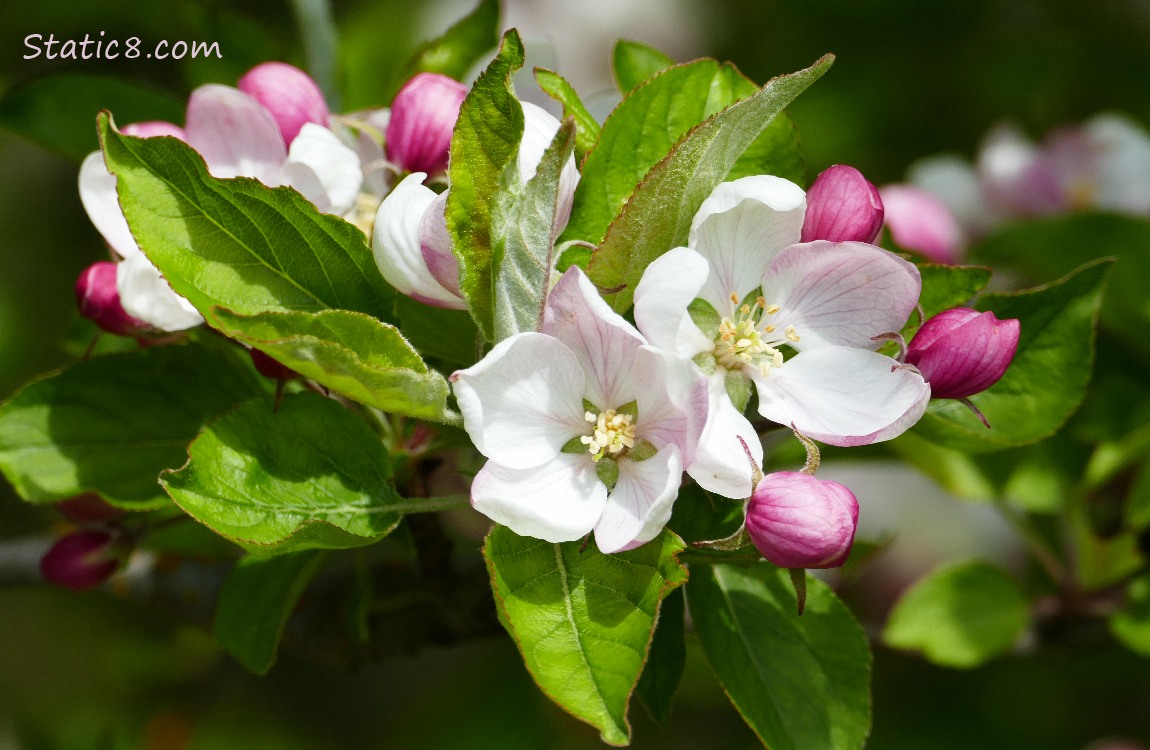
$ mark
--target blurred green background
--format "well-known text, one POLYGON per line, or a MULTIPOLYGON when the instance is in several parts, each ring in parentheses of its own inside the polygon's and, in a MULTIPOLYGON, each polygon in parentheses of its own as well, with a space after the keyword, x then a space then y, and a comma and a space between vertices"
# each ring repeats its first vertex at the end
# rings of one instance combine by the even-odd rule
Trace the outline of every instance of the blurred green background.
MULTIPOLYGON (((681 60, 706 55, 732 60, 756 81, 805 67, 827 51, 839 56, 833 70, 791 108, 806 147, 810 177, 831 163, 853 163, 877 184, 898 180, 911 160, 944 150, 970 155, 989 125, 1008 117, 1035 135, 1107 109, 1150 123, 1144 72, 1150 68, 1150 4, 1144 0, 969 0, 961 3, 828 0, 619 0, 587 2, 504 0, 505 25, 519 24, 537 64, 559 67, 586 96, 609 88, 609 42, 618 36, 654 44, 681 60)), ((100 592, 78 594, 33 587, 0 591, 0 750, 11 748, 598 748, 595 732, 567 718, 534 688, 509 639, 499 638, 364 666, 353 672, 311 664, 288 651, 267 678, 248 676, 198 630, 100 592)), ((1150 742, 1150 663, 1114 646, 1104 633, 1091 632, 969 672, 948 671, 880 649, 876 652, 874 727, 869 747, 878 750, 1077 750, 1106 735, 1150 742)), ((255 63, 272 58, 307 65, 294 10, 314 3, 183 1, 167 3, 41 1, 0 8, 0 90, 58 69, 125 76, 181 97, 203 81, 230 83, 255 63), (76 39, 102 31, 110 38, 218 41, 223 60, 23 60, 28 33, 76 39)), ((83 212, 76 189, 77 163, 0 128, 0 397, 68 359, 59 344, 77 325, 71 287, 80 271, 106 252, 83 212)), ((437 33, 469 9, 470 2, 351 0, 332 4, 342 54, 333 78, 344 110, 385 103, 400 82, 398 69, 421 40, 437 33)), ((686 678, 671 728, 657 727, 634 705, 635 748, 735 748, 759 746, 724 698, 692 641, 686 678)), ((42 533, 57 521, 53 511, 24 505, 0 485, 0 542, 42 533)), ((480 542, 465 537, 458 546, 473 559, 480 542)))

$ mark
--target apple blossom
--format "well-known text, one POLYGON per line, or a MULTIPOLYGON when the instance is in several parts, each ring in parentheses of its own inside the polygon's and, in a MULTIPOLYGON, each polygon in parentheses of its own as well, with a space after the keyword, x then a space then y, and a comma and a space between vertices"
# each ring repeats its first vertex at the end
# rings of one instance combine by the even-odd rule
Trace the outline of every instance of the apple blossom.
POLYGON ((117 286, 117 264, 109 261, 100 261, 89 266, 78 278, 75 287, 75 293, 80 314, 96 323, 101 329, 117 335, 134 336, 149 329, 149 325, 133 317, 126 312, 121 304, 117 286))
POLYGON ((910 185, 888 185, 880 190, 885 209, 885 220, 894 241, 900 248, 917 252, 934 262, 948 264, 957 262, 960 258, 965 242, 962 230, 945 204, 927 190, 910 185))
POLYGON ((317 84, 307 73, 287 63, 272 61, 256 65, 238 80, 237 88, 255 99, 271 114, 279 129, 285 144, 291 144, 305 124, 310 122, 325 127, 329 127, 330 113, 322 92, 317 84))
POLYGON ((884 206, 878 190, 855 168, 844 165, 835 165, 820 173, 806 194, 807 206, 800 241, 827 240, 834 242, 851 241, 873 243, 883 226, 884 206))
POLYGON ((1016 319, 999 320, 992 312, 980 312, 967 308, 954 308, 938 314, 926 321, 912 339, 907 349, 906 361, 917 368, 929 383, 934 397, 959 399, 965 398, 990 388, 1004 375, 1016 352, 1020 334, 1020 322, 1016 319))
POLYGON ((405 171, 426 173, 433 176, 446 171, 452 134, 463 101, 467 94, 467 86, 444 75, 426 72, 417 74, 406 83, 393 100, 386 132, 386 152, 389 160, 405 171))
POLYGON ((517 533, 556 542, 576 540, 593 531, 600 550, 608 553, 632 548, 654 538, 668 521, 684 468, 692 464, 707 410, 706 381, 688 361, 649 346, 637 330, 609 308, 581 270, 574 266, 563 274, 547 300, 541 332, 519 333, 500 342, 477 364, 450 376, 468 434, 480 452, 489 459, 472 482, 471 499, 474 508, 517 533))
POLYGON ((760 480, 748 504, 746 516, 746 530, 754 546, 769 562, 784 568, 833 568, 843 564, 850 552, 856 531, 859 508, 856 498, 848 488, 836 482, 821 480, 807 473, 795 472, 776 472, 765 476, 760 480))

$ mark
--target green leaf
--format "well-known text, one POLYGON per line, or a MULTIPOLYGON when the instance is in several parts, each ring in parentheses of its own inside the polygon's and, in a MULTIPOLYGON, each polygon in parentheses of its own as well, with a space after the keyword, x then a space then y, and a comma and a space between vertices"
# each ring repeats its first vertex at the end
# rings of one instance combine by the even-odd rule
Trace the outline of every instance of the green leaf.
POLYGON ((327 308, 354 310, 388 320, 393 293, 380 274, 362 231, 337 217, 323 214, 292 188, 268 188, 252 178, 218 179, 210 176, 200 155, 175 138, 132 138, 116 133, 107 114, 100 114, 99 123, 108 168, 117 175, 117 189, 129 226, 146 255, 160 270, 175 291, 189 300, 208 319, 212 307, 223 306, 241 315, 277 311, 315 312, 327 308))
POLYGON ((575 139, 575 123, 569 118, 562 125, 541 159, 535 175, 525 185, 521 184, 517 158, 505 166, 492 214, 495 321, 495 342, 519 333, 538 330, 541 324, 554 266, 554 224, 558 206, 561 174, 573 151, 575 139))
POLYGON ((654 631, 660 600, 686 580, 686 571, 675 558, 685 545, 669 531, 637 549, 606 556, 591 543, 573 542, 557 544, 519 536, 497 525, 488 536, 484 550, 500 617, 519 648, 528 669, 544 693, 577 718, 599 728, 603 741, 613 745, 627 745, 631 731, 626 717, 628 701, 640 675, 654 631))
POLYGON ((1110 630, 1118 640, 1132 650, 1144 656, 1150 656, 1150 577, 1142 576, 1131 582, 1127 588, 1127 600, 1123 607, 1109 618, 1110 630))
POLYGON ((442 308, 426 305, 403 295, 397 295, 396 300, 396 312, 401 330, 415 348, 427 357, 439 359, 448 364, 464 367, 474 364, 481 356, 479 347, 482 341, 474 322, 466 311, 442 308))
POLYGON ((321 552, 303 552, 271 558, 249 555, 239 560, 224 582, 219 597, 212 631, 217 641, 249 671, 262 675, 267 673, 275 662, 279 641, 286 623, 307 586, 318 570, 326 554, 321 552))
POLYGON ((845 749, 862 747, 870 728, 870 655, 865 636, 846 607, 825 584, 808 575, 806 608, 802 617, 796 614, 795 594, 787 572, 761 560, 753 566, 693 565, 687 593, 690 612, 707 659, 737 709, 763 743, 774 750, 845 749))
POLYGON ((477 80, 462 105, 452 138, 449 171, 451 187, 446 206, 446 221, 460 265, 460 286, 474 320, 486 339, 494 340, 494 310, 493 267, 496 239, 493 235, 492 217, 504 169, 515 159, 524 128, 524 116, 511 84, 511 77, 523 64, 525 50, 517 33, 513 28, 504 35, 499 53, 477 80))
POLYGON ((1020 320, 1020 338, 1016 354, 1004 377, 993 387, 970 398, 991 423, 989 431, 963 404, 954 400, 932 400, 927 412, 914 429, 921 436, 957 451, 980 452, 1028 444, 1053 435, 1074 412, 1084 397, 1094 357, 1095 326, 1103 285, 1112 261, 1095 261, 1054 284, 1020 292, 985 294, 977 303, 978 310, 992 310, 999 319, 1015 318, 1020 320))
POLYGON ((891 613, 882 635, 883 641, 891 647, 921 651, 928 660, 941 665, 960 668, 971 668, 1009 651, 1029 624, 1030 618, 1027 602, 1015 583, 1005 572, 985 562, 975 561, 955 564, 936 570, 916 583, 899 599, 891 613))
POLYGON ((124 123, 154 120, 164 120, 179 123, 184 119, 184 102, 173 95, 136 82, 111 77, 70 72, 56 72, 26 81, 8 89, 0 100, 0 123, 36 143, 77 161, 100 148, 94 124, 96 116, 101 110, 110 110, 124 123))
POLYGON ((653 719, 665 727, 669 725, 672 703, 682 678, 686 660, 684 604, 682 589, 676 589, 666 597, 660 609, 657 625, 647 661, 635 692, 653 719))
MULTIPOLYGON (((917 265, 922 279, 922 290, 919 301, 926 320, 945 310, 966 305, 986 286, 992 274, 989 268, 974 266, 953 266, 925 263, 917 265)), ((910 337, 923 322, 917 320, 915 315, 903 329, 904 336, 910 337)))
POLYGON ((416 51, 405 67, 405 78, 409 78, 417 73, 426 71, 442 74, 461 81, 490 49, 496 46, 498 39, 500 9, 498 0, 481 0, 473 11, 450 27, 443 35, 424 44, 416 51))
POLYGON ((214 312, 214 323, 222 333, 257 348, 298 373, 358 402, 392 413, 441 422, 458 423, 459 417, 447 408, 448 386, 443 376, 428 367, 396 328, 367 315, 343 310, 327 310, 316 313, 274 312, 245 317, 217 307, 214 312))
POLYGON ((600 125, 586 108, 574 88, 564 79, 556 73, 542 68, 535 68, 536 80, 542 90, 562 105, 564 118, 573 117, 576 125, 575 153, 578 161, 582 161, 584 155, 596 145, 601 132, 600 125))
POLYGON ((34 381, 0 407, 0 468, 22 498, 35 503, 56 502, 90 490, 116 504, 139 509, 167 504, 156 478, 163 469, 179 467, 186 459, 186 447, 204 423, 247 399, 267 393, 266 386, 238 351, 225 351, 193 345, 175 345, 97 357, 34 381))
POLYGON ((618 40, 613 51, 613 71, 620 93, 625 95, 641 83, 649 79, 659 72, 674 65, 675 61, 657 49, 641 43, 625 40, 618 40))
MULTIPOLYGON (((759 137, 778 114, 830 67, 833 57, 828 55, 807 70, 774 79, 753 95, 727 107, 691 130, 643 179, 612 223, 591 262, 588 271, 593 281, 603 288, 625 287, 612 300, 614 309, 622 311, 630 306, 634 288, 647 265, 669 249, 685 244, 692 219, 702 202, 725 178, 745 150, 759 137)), ((603 149, 608 134, 606 124, 600 143, 588 158, 580 188, 586 180, 591 158, 603 149)), ((652 85, 648 84, 636 91, 637 95, 652 85)), ((611 118, 619 116, 622 105, 611 118)))
POLYGON ((387 535, 397 526, 403 513, 419 511, 420 501, 399 498, 392 483, 389 454, 365 422, 334 401, 308 392, 286 397, 277 412, 266 399, 247 403, 206 427, 188 449, 189 460, 181 470, 165 472, 160 481, 176 503, 195 519, 255 553, 279 554, 312 548, 347 548, 367 545, 387 535))

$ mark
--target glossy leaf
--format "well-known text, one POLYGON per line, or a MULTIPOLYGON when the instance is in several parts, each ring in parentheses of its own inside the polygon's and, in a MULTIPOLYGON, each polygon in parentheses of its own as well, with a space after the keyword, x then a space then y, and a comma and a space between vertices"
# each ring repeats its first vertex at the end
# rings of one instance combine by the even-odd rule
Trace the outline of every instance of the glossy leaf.
POLYGON ((269 392, 240 353, 193 345, 158 347, 129 353, 111 354, 80 362, 35 381, 0 406, 0 469, 23 499, 39 503, 52 502, 94 491, 112 503, 134 508, 146 508, 167 503, 157 480, 161 470, 180 467, 186 459, 186 448, 205 422, 255 396, 269 392))
POLYGON ((641 43, 625 40, 618 40, 614 48, 612 58, 612 68, 620 93, 626 94, 638 85, 661 71, 674 65, 675 61, 657 49, 641 43))
POLYGON ((214 322, 221 332, 266 353, 292 370, 358 402, 389 412, 436 421, 457 422, 459 417, 445 407, 449 388, 443 376, 428 367, 396 328, 367 315, 343 310, 327 310, 316 313, 275 312, 243 317, 217 307, 214 322))
MULTIPOLYGON (((925 263, 917 265, 923 282, 919 302, 924 312, 924 319, 928 319, 945 310, 966 305, 989 283, 992 273, 989 268, 974 266, 953 266, 925 263)), ((921 324, 916 315, 912 315, 902 333, 909 338, 921 324)))
POLYGON ((861 749, 870 729, 870 654, 864 634, 844 604, 823 583, 808 575, 805 614, 797 616, 795 594, 786 571, 762 561, 750 566, 718 565, 692 565, 687 594, 690 612, 708 661, 736 708, 765 745, 774 750, 806 750, 810 748, 861 749))
POLYGON ((490 49, 496 46, 498 39, 500 9, 498 0, 481 0, 472 12, 451 26, 443 35, 426 43, 419 48, 408 62, 405 69, 405 77, 409 78, 417 73, 426 71, 442 74, 461 81, 490 49))
POLYGON ((572 86, 558 74, 538 67, 535 71, 536 80, 542 90, 563 106, 563 116, 573 118, 576 124, 575 151, 578 160, 581 161, 586 153, 596 145, 601 132, 601 127, 584 105, 578 94, 572 86))
POLYGON ((173 138, 132 138, 116 133, 107 114, 100 116, 100 128, 107 165, 117 176, 117 189, 130 227, 141 248, 179 294, 188 299, 207 318, 213 306, 222 306, 242 315, 271 311, 317 311, 328 308, 353 310, 388 319, 392 291, 380 275, 362 231, 337 217, 323 214, 292 188, 269 188, 251 178, 217 179, 209 175, 199 154, 173 138))
POLYGON ((307 586, 318 570, 324 558, 323 552, 306 551, 277 557, 246 556, 239 561, 225 580, 220 592, 213 625, 213 633, 217 641, 247 669, 257 674, 266 674, 275 663, 280 637, 291 614, 307 586))
POLYGON ((932 662, 950 667, 969 668, 977 666, 1010 650, 1028 625, 1030 619, 1027 601, 1011 578, 1001 570, 985 562, 976 561, 956 564, 935 571, 919 581, 900 598, 891 613, 883 632, 883 642, 895 648, 918 650, 932 662))
POLYGON ((279 554, 312 548, 348 548, 369 544, 392 532, 403 513, 419 511, 420 501, 399 498, 391 481, 389 456, 378 438, 362 419, 334 401, 308 392, 286 397, 277 412, 267 400, 249 402, 206 427, 188 449, 189 460, 183 468, 163 474, 162 483, 175 502, 197 520, 255 553, 279 554))
POLYGON ((668 726, 670 719, 672 703, 682 678, 686 659, 685 632, 685 607, 682 589, 676 589, 665 598, 661 607, 657 624, 648 659, 636 689, 636 694, 652 717, 663 726, 668 726))
POLYGON ((628 702, 646 660, 661 600, 686 580, 686 570, 674 559, 684 544, 669 531, 635 550, 604 556, 590 541, 584 550, 582 541, 558 544, 518 536, 504 527, 496 526, 487 538, 484 550, 500 617, 517 644, 530 673, 545 694, 577 718, 595 726, 607 744, 622 745, 629 743, 628 702))
MULTIPOLYGON (((833 58, 827 55, 809 69, 774 79, 756 93, 724 109, 690 131, 643 179, 612 223, 590 264, 588 271, 593 281, 604 288, 624 287, 611 301, 615 310, 624 310, 630 306, 634 288, 647 265, 669 249, 685 244, 692 219, 702 202, 727 175, 743 153, 763 132, 776 116, 829 68, 833 58)), ((607 124, 599 144, 588 158, 580 188, 586 180, 591 158, 603 148, 607 137, 607 124)))

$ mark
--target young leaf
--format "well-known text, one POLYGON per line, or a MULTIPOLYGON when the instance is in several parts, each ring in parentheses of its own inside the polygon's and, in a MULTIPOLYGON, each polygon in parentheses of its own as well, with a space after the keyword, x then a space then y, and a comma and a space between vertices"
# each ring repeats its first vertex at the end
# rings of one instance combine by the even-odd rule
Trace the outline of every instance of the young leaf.
POLYGON ((81 362, 31 383, 0 407, 0 469, 24 499, 38 503, 59 501, 86 492, 96 492, 114 504, 141 509, 167 503, 156 479, 162 470, 180 466, 186 459, 186 447, 204 423, 241 402, 267 392, 266 387, 239 353, 193 345, 157 347, 129 353, 112 354, 81 362))
POLYGON ((689 609, 707 659, 736 708, 765 745, 775 750, 806 750, 810 748, 861 749, 870 729, 870 654, 864 634, 844 604, 823 583, 808 575, 806 607, 802 617, 795 613, 795 594, 786 572, 762 561, 753 566, 693 565, 687 593, 689 609))
POLYGON ((669 531, 637 549, 610 555, 601 554, 592 543, 573 542, 557 544, 519 536, 498 525, 489 533, 484 550, 500 617, 519 648, 528 669, 544 693, 577 718, 599 728, 603 741, 615 746, 628 744, 631 732, 626 716, 629 699, 647 657, 661 599, 686 580, 686 571, 675 558, 685 545, 669 531))
POLYGON ((246 556, 239 561, 225 580, 220 592, 212 631, 217 641, 249 671, 262 675, 267 673, 275 662, 279 641, 286 623, 308 584, 318 570, 325 556, 323 552, 308 551, 277 557, 246 556))
POLYGON ((441 36, 426 43, 419 48, 405 66, 405 79, 421 72, 433 72, 461 80, 485 54, 497 45, 500 10, 498 0, 481 0, 472 12, 454 24, 441 36))
POLYGON ((505 33, 498 55, 480 76, 463 102, 452 139, 449 172, 451 187, 446 207, 446 221, 460 265, 460 286, 478 328, 489 341, 494 339, 493 258, 495 241, 491 224, 493 212, 504 168, 515 159, 524 129, 524 117, 511 83, 511 76, 523 65, 524 49, 517 32, 513 29, 505 33))
POLYGON ((635 692, 652 718, 665 727, 669 725, 672 703, 685 669, 686 651, 684 639, 685 607, 682 589, 676 589, 665 598, 659 612, 659 617, 648 659, 635 692))
POLYGON ((641 83, 647 80, 659 72, 674 65, 674 60, 657 49, 641 43, 625 40, 618 40, 614 48, 612 59, 613 71, 620 93, 625 95, 641 83))
POLYGON ((1056 432, 1077 408, 1084 395, 1094 357, 1095 325, 1105 280, 1112 261, 1095 261, 1054 284, 1020 292, 984 294, 975 307, 993 311, 999 319, 1019 318, 1021 331, 1016 355, 1000 382, 970 399, 991 423, 989 431, 963 404, 953 400, 933 400, 927 412, 914 429, 919 435, 952 449, 979 452, 1033 443, 1056 432))
POLYGON ((575 139, 575 123, 568 118, 562 125, 541 159, 534 177, 522 186, 516 158, 506 165, 491 216, 493 241, 494 297, 495 309, 494 330, 496 343, 517 333, 539 330, 554 265, 554 225, 559 197, 561 174, 573 151, 575 139))
POLYGON ((962 668, 975 667, 1009 650, 1029 624, 1030 617, 1027 602, 1012 579, 998 568, 983 562, 975 561, 956 564, 934 571, 907 591, 896 604, 883 631, 883 642, 894 648, 920 650, 928 660, 941 665, 962 668))
POLYGON ((535 68, 536 80, 542 90, 562 105, 564 118, 573 118, 577 126, 575 144, 576 159, 582 162, 583 156, 596 145, 601 132, 601 127, 584 105, 575 89, 564 79, 556 73, 542 68, 535 68))
POLYGON ((259 554, 279 554, 312 548, 346 548, 367 545, 387 535, 397 526, 403 513, 419 511, 419 501, 399 498, 391 481, 389 456, 380 441, 363 420, 334 401, 308 392, 286 397, 277 412, 267 400, 251 401, 206 427, 188 449, 188 462, 181 470, 165 472, 160 481, 176 503, 189 514, 218 533, 259 554))
POLYGON ((216 307, 213 322, 222 333, 257 348, 298 373, 358 402, 389 412, 435 421, 456 423, 459 418, 446 408, 448 388, 443 376, 428 367, 396 328, 367 315, 343 310, 327 310, 316 313, 276 312, 244 316, 216 307))
POLYGON ((200 155, 174 138, 131 138, 115 132, 109 116, 103 112, 98 120, 108 168, 117 175, 117 188, 129 225, 140 246, 176 292, 185 297, 207 318, 213 306, 222 306, 242 315, 278 310, 313 312, 328 308, 355 310, 388 320, 392 292, 380 274, 362 231, 337 217, 323 214, 292 188, 269 188, 250 178, 218 179, 210 176, 200 155))
MULTIPOLYGON (((834 58, 828 55, 806 70, 774 79, 753 95, 727 107, 691 130, 643 179, 612 223, 591 262, 588 271, 593 281, 603 288, 624 287, 612 300, 615 310, 625 310, 630 306, 634 288, 647 265, 669 249, 685 244, 692 219, 702 202, 726 176, 742 154, 764 131, 773 118, 829 68, 834 58)), ((598 153, 606 137, 606 125, 600 144, 592 154, 598 153)))

